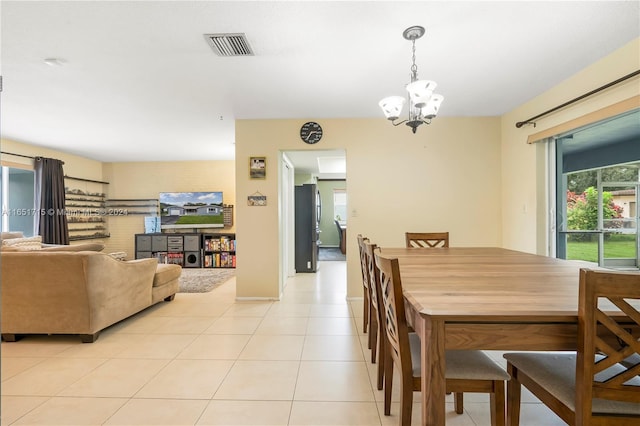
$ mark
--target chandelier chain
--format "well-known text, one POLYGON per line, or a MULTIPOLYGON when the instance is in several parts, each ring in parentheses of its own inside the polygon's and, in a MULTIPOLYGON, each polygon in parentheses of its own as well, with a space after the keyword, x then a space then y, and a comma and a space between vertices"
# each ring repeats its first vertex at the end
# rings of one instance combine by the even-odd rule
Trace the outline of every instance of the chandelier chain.
POLYGON ((412 42, 412 61, 411 72, 412 70, 411 80, 412 82, 417 80, 417 73, 416 56, 415 39, 413 39, 412 42))

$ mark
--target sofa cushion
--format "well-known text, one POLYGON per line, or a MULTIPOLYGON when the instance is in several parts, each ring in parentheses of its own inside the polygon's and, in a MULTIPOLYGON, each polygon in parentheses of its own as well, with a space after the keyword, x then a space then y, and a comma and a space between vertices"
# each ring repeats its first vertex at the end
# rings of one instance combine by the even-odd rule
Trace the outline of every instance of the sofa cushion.
POLYGON ((158 264, 157 267, 153 282, 153 287, 159 287, 177 279, 180 277, 182 270, 181 266, 174 264, 158 264))
POLYGON ((39 236, 17 238, 3 239, 2 244, 3 247, 8 247, 23 251, 40 250, 42 245, 42 237, 38 235, 39 236))
POLYGON ((94 251, 99 252, 103 250, 105 246, 104 243, 79 243, 81 244, 67 245, 51 245, 43 244, 42 251, 66 251, 70 252, 85 251, 94 251))

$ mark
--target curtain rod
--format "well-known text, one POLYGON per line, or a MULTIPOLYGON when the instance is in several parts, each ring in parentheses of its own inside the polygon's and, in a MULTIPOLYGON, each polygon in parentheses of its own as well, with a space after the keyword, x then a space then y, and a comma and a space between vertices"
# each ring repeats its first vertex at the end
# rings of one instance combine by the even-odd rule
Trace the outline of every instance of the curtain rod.
MULTIPOLYGON (((95 183, 104 184, 109 184, 109 182, 100 181, 96 180, 92 180, 83 178, 74 177, 66 175, 65 174, 64 178, 69 179, 80 181, 95 183)), ((37 157, 20 154, 13 153, 2 151, 0 151, 0 154, 3 154, 15 156, 32 159, 35 160, 43 157, 37 157)))
MULTIPOLYGON (((8 155, 21 157, 31 159, 35 161, 40 161, 38 160, 44 158, 45 157, 37 156, 31 156, 20 154, 13 153, 2 151, 0 151, 0 154, 3 154, 8 155)), ((61 164, 65 164, 63 160, 61 164)))
POLYGON ((15 156, 32 159, 36 160, 35 159, 36 157, 21 154, 9 153, 11 152, 0 151, 0 154, 3 154, 15 156))
POLYGON ((540 114, 515 124, 516 128, 520 128, 526 124, 533 124, 535 128, 536 123, 532 121, 556 111, 567 106, 585 98, 608 88, 633 77, 640 74, 640 70, 635 71, 609 83, 562 104, 540 114))

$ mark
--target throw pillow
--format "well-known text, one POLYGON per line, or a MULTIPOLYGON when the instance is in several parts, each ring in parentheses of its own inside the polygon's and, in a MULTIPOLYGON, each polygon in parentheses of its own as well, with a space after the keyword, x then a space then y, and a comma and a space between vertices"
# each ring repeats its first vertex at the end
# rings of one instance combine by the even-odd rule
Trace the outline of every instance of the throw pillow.
POLYGON ((127 254, 125 253, 127 252, 112 252, 114 253, 109 253, 108 255, 113 258, 120 261, 126 261, 127 254))
POLYGON ((23 238, 24 236, 22 232, 18 231, 13 231, 15 232, 2 232, 0 235, 0 240, 4 241, 6 239, 23 238))
POLYGON ((5 247, 12 247, 21 250, 29 251, 32 250, 40 250, 42 245, 41 243, 42 237, 38 235, 38 236, 19 238, 14 238, 2 240, 2 245, 5 247))

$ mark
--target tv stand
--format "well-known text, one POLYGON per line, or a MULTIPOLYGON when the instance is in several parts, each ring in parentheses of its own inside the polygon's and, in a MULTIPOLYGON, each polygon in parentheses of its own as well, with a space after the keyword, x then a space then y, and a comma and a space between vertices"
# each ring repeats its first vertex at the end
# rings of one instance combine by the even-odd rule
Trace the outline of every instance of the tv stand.
POLYGON ((236 264, 235 243, 235 234, 231 233, 146 233, 135 235, 135 258, 157 258, 159 263, 177 264, 185 268, 235 268, 236 264))

